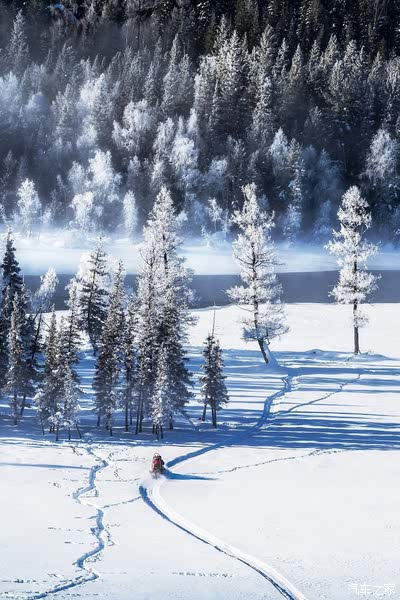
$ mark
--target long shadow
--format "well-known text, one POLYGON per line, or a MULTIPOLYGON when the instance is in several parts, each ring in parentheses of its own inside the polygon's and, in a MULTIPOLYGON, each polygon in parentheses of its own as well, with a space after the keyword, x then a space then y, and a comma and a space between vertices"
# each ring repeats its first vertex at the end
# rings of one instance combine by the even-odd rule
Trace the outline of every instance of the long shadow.
MULTIPOLYGON (((229 406, 220 413, 221 425, 215 430, 196 421, 201 412, 201 406, 193 403, 186 412, 198 426, 191 426, 181 417, 174 432, 167 432, 162 444, 186 448, 187 456, 196 456, 214 446, 230 446, 235 444, 265 447, 300 448, 360 448, 398 449, 399 443, 399 422, 381 423, 375 421, 380 417, 392 422, 394 417, 388 414, 376 415, 370 411, 348 414, 335 412, 319 415, 314 412, 307 413, 301 408, 309 403, 296 396, 296 389, 292 390, 290 396, 283 399, 281 411, 268 426, 252 430, 253 425, 260 419, 261 406, 267 396, 280 392, 282 374, 269 373, 256 350, 226 350, 225 356, 227 383, 232 398, 229 406), (285 417, 285 408, 292 412, 285 417)), ((323 395, 333 395, 332 400, 324 402, 324 406, 345 407, 346 403, 334 403, 335 394, 344 383, 349 383, 361 373, 362 379, 357 384, 357 389, 346 387, 346 395, 358 391, 364 394, 393 393, 400 384, 398 363, 384 357, 367 356, 365 360, 352 361, 349 353, 314 350, 306 353, 294 352, 279 352, 275 355, 282 366, 294 365, 286 369, 293 377, 302 376, 300 394, 312 391, 315 395, 315 405, 323 395), (315 377, 312 384, 307 378, 315 377), (373 378, 386 378, 378 381, 373 378)), ((157 443, 149 428, 146 433, 136 437, 132 431, 127 434, 123 432, 123 414, 117 414, 113 438, 109 437, 105 431, 94 426, 95 416, 93 409, 89 404, 90 395, 86 395, 81 421, 82 432, 96 443, 133 445, 153 445, 157 443)), ((55 438, 47 434, 43 437, 33 409, 27 409, 26 418, 17 429, 2 415, 0 421, 0 443, 15 444, 28 443, 31 447, 56 446, 55 438)), ((191 348, 190 353, 193 358, 191 367, 195 374, 199 373, 201 348, 191 348)), ((71 442, 80 442, 75 438, 71 442)))

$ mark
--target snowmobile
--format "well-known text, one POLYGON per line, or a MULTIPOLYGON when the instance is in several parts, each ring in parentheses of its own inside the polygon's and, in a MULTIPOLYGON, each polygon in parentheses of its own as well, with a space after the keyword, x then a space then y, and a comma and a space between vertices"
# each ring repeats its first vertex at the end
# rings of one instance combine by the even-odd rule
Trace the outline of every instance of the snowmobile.
POLYGON ((152 462, 152 467, 150 473, 151 473, 153 477, 157 478, 158 477, 164 473, 164 462, 161 457, 160 454, 156 453, 153 457, 152 462))

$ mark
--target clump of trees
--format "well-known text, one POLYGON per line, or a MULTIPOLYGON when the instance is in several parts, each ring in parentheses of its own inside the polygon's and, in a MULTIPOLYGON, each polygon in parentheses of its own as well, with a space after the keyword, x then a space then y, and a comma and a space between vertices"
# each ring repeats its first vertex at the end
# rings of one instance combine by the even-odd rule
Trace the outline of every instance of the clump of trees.
MULTIPOLYGON (((157 195, 143 232, 142 261, 135 294, 127 295, 124 284, 125 274, 122 262, 113 268, 100 240, 93 251, 84 257, 77 274, 69 283, 66 314, 58 319, 53 306, 50 318, 45 315, 50 311, 58 280, 52 268, 42 278, 38 290, 28 294, 18 265, 12 232, 8 232, 5 239, 5 251, 1 267, 2 283, 0 299, 0 393, 8 399, 13 422, 17 426, 29 401, 34 399, 43 432, 47 429, 59 439, 60 431, 66 430, 69 440, 74 429, 81 435, 79 426, 80 370, 81 353, 85 339, 94 355, 95 369, 92 385, 99 426, 103 423, 109 434, 113 435, 116 411, 123 410, 125 431, 133 428, 136 434, 142 433, 145 420, 150 423, 157 438, 162 440, 166 428, 173 429, 176 416, 182 414, 192 395, 192 377, 185 348, 189 326, 194 322, 190 309, 192 294, 189 285, 191 275, 180 252, 182 220, 175 207, 170 191, 163 185, 157 195)), ((234 211, 233 221, 239 232, 233 246, 234 256, 238 263, 243 284, 227 291, 232 300, 244 309, 243 339, 257 343, 266 364, 276 364, 269 344, 288 330, 281 292, 274 269, 278 259, 271 236, 275 214, 264 211, 254 183, 243 187, 243 206, 234 211)), ((373 223, 368 204, 357 187, 352 186, 343 196, 338 215, 341 230, 335 230, 327 248, 337 257, 340 268, 339 281, 332 292, 337 302, 351 305, 353 310, 354 354, 360 353, 359 330, 367 321, 361 307, 376 287, 377 278, 367 271, 367 261, 378 249, 364 237, 373 223)), ((213 427, 217 427, 217 414, 229 401, 225 380, 222 350, 213 328, 205 343, 200 381, 204 420, 210 407, 213 427)))

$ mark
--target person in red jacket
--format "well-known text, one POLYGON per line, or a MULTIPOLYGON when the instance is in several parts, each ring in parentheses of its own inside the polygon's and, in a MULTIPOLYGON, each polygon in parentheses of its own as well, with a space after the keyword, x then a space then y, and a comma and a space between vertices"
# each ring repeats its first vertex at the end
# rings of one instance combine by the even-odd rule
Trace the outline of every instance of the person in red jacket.
POLYGON ((164 469, 164 462, 160 455, 161 454, 156 453, 153 455, 152 466, 152 472, 157 472, 162 473, 164 469))

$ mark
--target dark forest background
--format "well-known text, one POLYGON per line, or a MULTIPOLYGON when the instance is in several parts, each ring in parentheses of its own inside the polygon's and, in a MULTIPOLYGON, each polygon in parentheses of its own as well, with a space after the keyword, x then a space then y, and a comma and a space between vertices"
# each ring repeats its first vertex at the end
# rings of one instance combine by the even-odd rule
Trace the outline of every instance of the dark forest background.
POLYGON ((133 232, 144 222, 161 186, 169 187, 188 233, 228 233, 230 213, 242 203, 242 186, 255 181, 264 206, 276 212, 276 236, 295 243, 297 239, 324 242, 336 223, 336 212, 342 193, 351 185, 358 185, 371 205, 375 235, 396 244, 400 228, 399 175, 400 104, 400 0, 132 0, 80 1, 49 4, 49 0, 0 1, 0 196, 2 221, 30 232, 36 228, 65 227, 79 231, 133 232))

